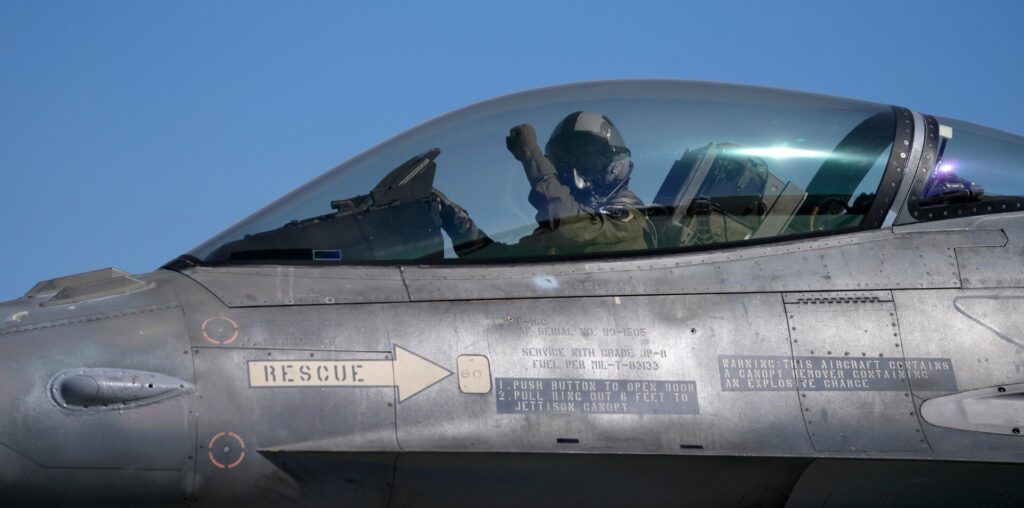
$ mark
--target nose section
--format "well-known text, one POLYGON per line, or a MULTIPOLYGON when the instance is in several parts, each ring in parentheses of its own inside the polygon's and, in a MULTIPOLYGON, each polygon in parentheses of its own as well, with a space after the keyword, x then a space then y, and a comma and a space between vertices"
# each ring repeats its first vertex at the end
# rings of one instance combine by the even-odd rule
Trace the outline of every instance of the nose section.
POLYGON ((181 505, 191 492, 196 450, 194 413, 190 413, 195 377, 191 362, 188 332, 172 285, 175 274, 159 272, 134 278, 129 292, 124 292, 124 278, 109 277, 56 289, 46 287, 19 299, 0 304, 0 505, 45 506, 181 505))

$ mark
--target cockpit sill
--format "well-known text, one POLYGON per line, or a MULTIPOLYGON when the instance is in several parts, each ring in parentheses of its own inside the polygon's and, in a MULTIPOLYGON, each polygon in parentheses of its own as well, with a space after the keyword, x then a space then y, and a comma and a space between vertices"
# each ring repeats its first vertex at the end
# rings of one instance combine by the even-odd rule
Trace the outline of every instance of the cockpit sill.
POLYGON ((343 259, 333 260, 233 260, 210 262, 201 260, 189 254, 181 255, 166 263, 160 268, 180 272, 196 267, 210 268, 248 266, 314 267, 322 268, 339 267, 353 268, 362 267, 474 267, 483 267, 517 265, 542 265, 546 264, 565 265, 588 261, 640 261, 694 253, 714 252, 731 253, 750 247, 758 247, 772 244, 780 246, 797 245, 805 240, 849 235, 879 230, 873 226, 858 226, 839 230, 807 232, 788 236, 782 241, 778 238, 757 238, 706 245, 697 245, 666 249, 649 249, 595 253, 564 254, 557 257, 539 256, 496 258, 477 258, 459 259, 453 258, 413 260, 362 260, 348 261, 343 259))
POLYGON ((922 230, 909 226, 712 251, 694 252, 687 255, 650 255, 589 261, 489 264, 371 266, 367 265, 246 265, 216 266, 182 265, 181 274, 199 283, 229 307, 253 307, 475 300, 503 300, 527 298, 600 297, 610 298, 633 295, 674 295, 716 293, 771 293, 801 291, 838 291, 852 287, 863 290, 946 289, 962 287, 952 247, 1005 247, 1008 235, 999 229, 969 229, 955 226, 963 221, 953 221, 952 230, 931 226, 922 230))

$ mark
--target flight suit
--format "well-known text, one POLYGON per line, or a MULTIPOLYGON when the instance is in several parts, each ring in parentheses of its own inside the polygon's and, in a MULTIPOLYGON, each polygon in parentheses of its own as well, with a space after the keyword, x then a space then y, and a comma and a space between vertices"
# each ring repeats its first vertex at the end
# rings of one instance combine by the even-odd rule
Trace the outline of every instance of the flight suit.
POLYGON ((514 128, 507 142, 509 149, 522 163, 531 187, 528 199, 537 211, 536 218, 538 226, 532 233, 513 244, 496 243, 477 227, 466 211, 435 189, 440 206, 442 227, 452 240, 456 254, 461 258, 526 257, 616 251, 641 250, 649 248, 650 225, 644 213, 637 208, 644 204, 632 191, 623 188, 600 202, 584 204, 578 201, 568 186, 559 181, 556 169, 537 146, 531 126, 525 125, 514 128), (521 128, 519 138, 516 130, 521 128))

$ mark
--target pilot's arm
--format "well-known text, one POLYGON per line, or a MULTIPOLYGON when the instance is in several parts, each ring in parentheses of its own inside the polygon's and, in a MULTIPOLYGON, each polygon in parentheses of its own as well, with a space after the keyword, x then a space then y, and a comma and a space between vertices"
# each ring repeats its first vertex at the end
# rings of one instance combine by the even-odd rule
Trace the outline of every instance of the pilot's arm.
POLYGON ((536 220, 540 226, 532 237, 522 239, 531 243, 542 242, 562 250, 566 247, 573 251, 602 250, 627 250, 647 248, 646 235, 648 225, 645 215, 635 208, 643 203, 630 191, 622 191, 607 205, 595 210, 585 207, 575 199, 570 189, 559 180, 556 169, 537 144, 535 130, 528 123, 512 128, 506 140, 507 148, 522 164, 531 188, 528 200, 537 210, 536 220), (590 249, 591 246, 601 246, 597 249, 590 249))
POLYGON ((530 235, 513 245, 493 241, 488 235, 479 229, 466 211, 438 190, 433 190, 440 207, 441 226, 452 241, 454 250, 460 258, 480 254, 492 257, 543 255, 573 252, 624 250, 640 250, 648 247, 648 222, 642 212, 635 208, 643 204, 636 195, 627 190, 619 192, 611 202, 595 210, 583 206, 572 194, 571 190, 559 180, 556 169, 537 144, 535 131, 531 125, 523 124, 513 128, 506 140, 507 149, 521 162, 531 188, 528 199, 537 211, 536 218, 539 227, 530 235))

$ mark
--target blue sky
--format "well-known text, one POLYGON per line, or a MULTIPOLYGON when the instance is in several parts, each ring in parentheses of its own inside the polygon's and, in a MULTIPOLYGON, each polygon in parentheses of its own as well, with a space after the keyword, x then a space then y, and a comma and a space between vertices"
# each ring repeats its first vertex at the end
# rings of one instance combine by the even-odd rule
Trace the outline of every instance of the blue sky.
POLYGON ((902 105, 1024 134, 1024 30, 1024 1, 994 1, 977 4, 938 1, 774 2, 442 2, 61 2, 0 0, 0 215, 0 299, 17 297, 41 279, 113 265, 135 273, 152 270, 321 172, 414 125, 455 108, 521 89, 585 80, 644 77, 708 80, 791 88, 902 105))

